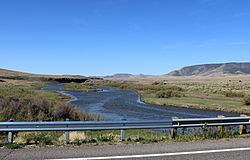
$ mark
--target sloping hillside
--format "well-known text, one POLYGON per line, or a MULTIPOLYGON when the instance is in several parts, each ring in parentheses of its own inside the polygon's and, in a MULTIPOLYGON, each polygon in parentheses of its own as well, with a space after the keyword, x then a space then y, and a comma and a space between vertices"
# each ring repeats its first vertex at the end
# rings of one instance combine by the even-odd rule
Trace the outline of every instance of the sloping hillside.
POLYGON ((77 76, 72 75, 66 76, 68 75, 50 75, 34 74, 22 72, 15 71, 3 69, 0 69, 0 77, 2 80, 3 82, 3 79, 7 79, 22 80, 37 80, 52 81, 56 81, 62 83, 67 83, 72 82, 81 83, 90 80, 100 80, 100 78, 94 78, 77 75, 77 76))
POLYGON ((0 76, 3 76, 1 77, 6 76, 29 76, 33 75, 33 74, 21 72, 9 70, 4 69, 0 69, 0 76))
POLYGON ((152 77, 152 75, 148 75, 140 74, 136 75, 124 73, 120 73, 116 74, 103 77, 105 78, 141 78, 152 77))
POLYGON ((233 75, 250 75, 250 62, 248 63, 230 63, 212 64, 206 64, 190 66, 182 68, 183 69, 173 71, 167 74, 167 75, 172 76, 214 76, 233 75))

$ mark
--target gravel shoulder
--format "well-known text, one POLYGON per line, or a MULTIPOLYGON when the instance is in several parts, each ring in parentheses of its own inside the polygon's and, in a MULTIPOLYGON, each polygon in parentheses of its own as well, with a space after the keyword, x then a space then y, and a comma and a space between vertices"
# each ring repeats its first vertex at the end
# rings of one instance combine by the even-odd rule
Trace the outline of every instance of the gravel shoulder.
POLYGON ((1 148, 0 151, 0 156, 2 160, 12 160, 17 159, 21 160, 38 159, 44 159, 67 158, 81 158, 88 157, 111 156, 134 155, 148 154, 167 153, 181 152, 192 151, 207 150, 222 149, 239 148, 250 147, 250 139, 246 138, 237 138, 235 139, 209 140, 205 141, 185 142, 170 142, 166 143, 144 144, 129 144, 109 145, 87 146, 63 146, 41 147, 28 147, 20 149, 13 150, 1 148))

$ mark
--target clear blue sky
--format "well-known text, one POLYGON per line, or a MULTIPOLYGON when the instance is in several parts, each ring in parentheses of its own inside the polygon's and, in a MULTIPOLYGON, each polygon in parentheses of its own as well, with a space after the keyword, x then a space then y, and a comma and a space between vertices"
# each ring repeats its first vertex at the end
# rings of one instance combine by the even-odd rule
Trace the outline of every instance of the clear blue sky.
POLYGON ((164 74, 172 70, 188 65, 207 63, 230 62, 243 62, 250 61, 250 0, 0 0, 0 68, 10 69, 35 73, 60 74, 105 75, 116 73, 149 74, 164 74))

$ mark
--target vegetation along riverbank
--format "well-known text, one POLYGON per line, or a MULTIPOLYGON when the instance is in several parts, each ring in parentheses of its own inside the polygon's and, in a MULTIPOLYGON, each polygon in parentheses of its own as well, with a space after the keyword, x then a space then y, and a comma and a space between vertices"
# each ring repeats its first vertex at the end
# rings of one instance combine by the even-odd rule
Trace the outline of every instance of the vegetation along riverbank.
POLYGON ((109 78, 102 81, 98 81, 81 83, 69 83, 65 85, 64 90, 91 91, 99 91, 98 86, 103 86, 107 87, 116 88, 135 91, 139 93, 143 102, 150 104, 158 105, 163 106, 175 106, 180 107, 201 109, 208 110, 221 111, 242 114, 250 114, 250 76, 239 76, 217 77, 200 77, 196 76, 192 77, 183 77, 179 78, 166 76, 154 78, 109 78))
MULTIPOLYGON (((63 121, 67 119, 74 120, 102 120, 103 118, 99 116, 89 114, 82 110, 74 107, 67 103, 66 102, 71 98, 64 95, 51 91, 42 90, 40 89, 51 82, 46 81, 34 80, 20 80, 6 79, 2 79, 0 86, 0 122, 5 122, 11 119, 14 121, 63 121)), ((0 133, 0 144, 4 144, 6 141, 6 133, 0 133)), ((51 133, 47 132, 47 137, 54 137, 56 134, 51 133)), ((45 136, 45 132, 39 134, 41 138, 45 136)), ((36 134, 33 134, 37 137, 40 137, 36 134)))
MULTIPOLYGON (((239 77, 191 77, 179 78, 169 77, 145 78, 107 79, 95 81, 88 81, 81 83, 69 82, 64 85, 64 90, 91 91, 98 91, 100 86, 110 87, 136 91, 141 95, 142 100, 146 103, 155 104, 164 106, 169 105, 202 109, 215 110, 245 114, 249 114, 250 77, 239 77)), ((51 121, 64 120, 68 118, 72 120, 101 120, 102 117, 91 115, 66 103, 69 99, 69 97, 50 91, 41 90, 41 88, 50 83, 49 81, 28 79, 24 80, 4 79, 2 77, 0 85, 0 121, 7 121, 12 118, 15 121, 51 121)), ((86 144, 97 144, 136 143, 145 143, 171 141, 185 141, 222 138, 229 137, 238 137, 239 131, 229 130, 221 134, 205 128, 200 132, 180 134, 173 140, 169 135, 147 130, 140 131, 136 130, 126 131, 126 142, 121 142, 119 138, 119 131, 105 131, 71 132, 71 144, 77 145, 86 144)), ((46 145, 60 145, 65 143, 65 132, 28 132, 15 134, 15 143, 17 146, 29 144, 46 145)), ((6 134, 0 134, 0 145, 5 145, 6 141, 6 134)))
POLYGON ((123 79, 119 78, 113 79, 107 79, 98 85, 103 85, 109 87, 131 90, 138 92, 141 96, 142 101, 149 104, 154 104, 164 106, 170 105, 175 106, 200 109, 220 111, 243 114, 250 114, 250 76, 244 76, 212 77, 200 77, 196 76, 192 77, 175 77, 163 76, 156 78, 129 78, 123 79))

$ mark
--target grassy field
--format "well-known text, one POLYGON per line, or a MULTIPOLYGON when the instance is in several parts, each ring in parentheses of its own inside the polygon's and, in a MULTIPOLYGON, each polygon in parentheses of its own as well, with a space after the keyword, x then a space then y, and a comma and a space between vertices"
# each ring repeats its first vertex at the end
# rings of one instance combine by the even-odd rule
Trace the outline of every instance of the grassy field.
MULTIPOLYGON (((155 79, 120 79, 100 81, 93 83, 70 83, 65 85, 65 90, 96 91, 96 86, 100 85, 137 91, 141 95, 143 102, 161 105, 170 105, 203 109, 216 110, 220 110, 230 112, 249 114, 250 110, 245 97, 250 94, 250 78, 246 77, 214 78, 174 78, 164 77, 155 79)), ((48 83, 40 81, 3 80, 7 82, 0 82, 0 121, 6 121, 12 118, 16 121, 37 121, 60 120, 64 120, 69 117, 72 120, 99 120, 103 118, 91 115, 64 103, 70 98, 57 93, 39 89, 48 83)), ((180 134, 173 140, 168 133, 164 134, 148 130, 130 130, 126 132, 126 142, 121 142, 119 138, 119 131, 101 131, 71 132, 71 142, 73 145, 92 144, 106 144, 129 143, 146 143, 172 141, 188 141, 208 139, 216 139, 226 137, 238 137, 238 131, 230 131, 220 134, 204 130, 200 132, 186 134, 182 135, 180 134)), ((9 147, 17 147, 28 144, 47 145, 61 145, 65 143, 65 132, 29 132, 27 133, 19 133, 15 135, 15 145, 9 147)), ((0 145, 4 145, 7 136, 2 134, 0 137, 0 145)))
MULTIPOLYGON (((188 77, 184 78, 164 77, 155 78, 138 79, 110 79, 93 83, 88 82, 79 84, 75 83, 69 83, 65 85, 65 90, 95 91, 98 89, 95 87, 100 85, 137 91, 141 96, 143 101, 147 103, 162 105, 163 106, 168 105, 213 110, 217 110, 238 113, 250 114, 250 107, 248 101, 248 96, 250 93, 250 77, 188 77)), ((12 80, 2 79, 6 82, 0 82, 0 121, 8 121, 11 117, 15 121, 37 121, 64 120, 69 117, 72 120, 99 120, 103 118, 91 115, 69 105, 65 102, 70 98, 54 92, 41 90, 39 89, 48 83, 47 82, 22 80, 12 80)), ((221 135, 217 133, 209 132, 204 132, 191 134, 179 135, 173 140, 168 134, 159 134, 161 133, 145 130, 132 130, 126 132, 126 142, 121 142, 119 138, 119 131, 74 132, 71 134, 72 144, 80 145, 83 144, 97 144, 136 143, 145 143, 171 141, 187 141, 207 139, 215 139, 225 137, 237 137, 239 132, 231 131, 221 135)), ((35 133, 30 132, 26 133, 19 133, 15 135, 16 144, 60 145, 64 143, 65 139, 65 132, 37 132, 35 133)), ((0 145, 4 145, 6 138, 6 134, 0 134, 0 145)))
POLYGON ((237 113, 244 114, 250 114, 250 77, 246 76, 230 77, 176 77, 166 77, 162 77, 152 78, 144 78, 136 79, 138 78, 120 79, 107 79, 105 82, 104 80, 102 85, 118 88, 132 90, 136 91, 140 94, 142 99, 145 103, 161 105, 163 106, 170 105, 191 108, 214 110, 237 113))
POLYGON ((91 92, 95 92, 100 90, 92 83, 90 82, 86 82, 84 83, 66 83, 64 86, 64 90, 69 90, 80 91, 91 92))
MULTIPOLYGON (((65 96, 55 92, 50 91, 40 90, 41 87, 45 86, 48 82, 38 81, 16 80, 12 80, 4 79, 4 82, 0 82, 0 121, 7 121, 11 119, 15 121, 57 121, 64 120, 68 118, 71 120, 98 120, 102 119, 102 117, 91 115, 77 108, 72 107, 71 105, 66 103, 70 97, 65 96)), ((6 135, 0 134, 0 139, 6 135)))
MULTIPOLYGON (((70 105, 71 104, 65 103, 71 98, 52 91, 41 90, 48 82, 39 81, 17 80, 3 79, 3 82, 0 82, 0 121, 4 122, 12 119, 15 121, 63 121, 68 118, 71 120, 102 120, 103 118, 97 115, 92 115, 70 105)), ((6 141, 6 134, 0 132, 0 144, 4 144, 6 141)), ((34 134, 36 138, 42 138, 47 134, 43 132, 39 134, 34 134)), ((58 134, 51 134, 51 133, 46 135, 46 137, 55 139, 54 137, 58 136, 58 134)))
POLYGON ((96 120, 101 117, 90 115, 87 113, 71 106, 65 102, 70 98, 55 92, 50 91, 40 90, 40 88, 46 84, 46 82, 38 81, 21 81, 9 80, 6 82, 0 82, 0 121, 7 121, 12 118, 15 121, 39 121, 64 120, 68 118, 72 120, 96 120))

